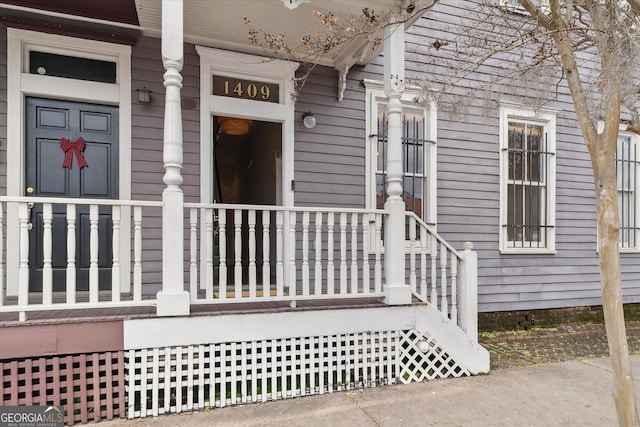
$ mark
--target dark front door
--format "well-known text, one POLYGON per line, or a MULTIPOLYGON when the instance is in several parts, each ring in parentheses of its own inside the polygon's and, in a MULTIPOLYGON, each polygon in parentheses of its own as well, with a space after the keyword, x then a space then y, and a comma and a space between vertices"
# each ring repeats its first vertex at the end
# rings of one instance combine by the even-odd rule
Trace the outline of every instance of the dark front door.
MULTIPOLYGON (((114 199, 118 197, 118 107, 36 98, 26 98, 26 182, 27 192, 34 196, 43 197, 101 199, 114 199), (77 156, 73 155, 70 167, 63 168, 65 153, 60 143, 63 138, 74 144, 81 137, 86 147, 82 153, 87 167, 80 168, 77 156)), ((67 225, 66 205, 56 203, 53 207, 52 235, 53 239, 52 262, 54 290, 65 290, 67 261, 66 242, 67 225)), ((78 205, 76 215, 76 276, 77 290, 88 290, 90 258, 90 224, 88 207, 78 205)), ((43 228, 42 205, 36 203, 31 212, 32 229, 30 233, 30 290, 37 291, 42 288, 43 248, 43 228)), ((111 239, 111 207, 101 205, 99 213, 99 248, 98 259, 100 288, 110 287, 112 254, 111 239)))

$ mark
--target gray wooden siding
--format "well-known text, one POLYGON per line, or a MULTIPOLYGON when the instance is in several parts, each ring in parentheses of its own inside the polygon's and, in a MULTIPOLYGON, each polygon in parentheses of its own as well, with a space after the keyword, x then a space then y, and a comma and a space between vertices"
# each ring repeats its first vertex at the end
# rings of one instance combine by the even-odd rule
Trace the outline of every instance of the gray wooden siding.
MULTIPOLYGON (((514 95, 500 95, 482 108, 470 108, 466 114, 454 115, 441 106, 438 117, 438 231, 457 248, 462 248, 464 241, 472 241, 479 257, 479 307, 481 311, 495 311, 563 307, 601 304, 596 235, 596 220, 593 181, 589 156, 576 124, 575 114, 566 86, 561 86, 559 99, 551 106, 558 110, 556 132, 556 253, 547 255, 500 254, 499 247, 499 100, 522 102, 513 88, 501 88, 514 95)), ((297 103, 297 120, 304 111, 313 111, 318 119, 317 127, 309 131, 296 122, 296 204, 364 207, 365 130, 364 125, 365 92, 361 83, 363 78, 382 79, 382 61, 378 59, 363 68, 356 67, 350 71, 344 101, 337 102, 337 73, 318 66, 300 93, 297 103)), ((448 0, 440 3, 408 30, 406 63, 407 77, 423 83, 432 75, 444 72, 443 68, 429 65, 424 55, 437 53, 426 46, 437 38, 446 39, 460 16, 460 1, 448 0)), ((625 302, 640 302, 640 254, 621 254, 625 302)), ((483 80, 488 81, 492 72, 492 66, 482 67, 483 80)))
MULTIPOLYGON (((468 240, 473 242, 479 258, 479 302, 481 311, 547 308, 601 304, 596 235, 596 219, 593 181, 589 156, 576 124, 576 118, 566 86, 562 84, 558 100, 550 106, 558 110, 556 134, 556 255, 528 255, 500 254, 498 250, 499 215, 499 108, 496 102, 482 109, 471 109, 467 115, 454 115, 440 110, 438 124, 438 231, 458 249, 468 240)), ((436 50, 423 48, 439 37, 446 37, 446 31, 456 31, 452 23, 459 22, 460 2, 449 0, 440 3, 424 18, 420 19, 409 31, 407 38, 407 65, 408 75, 428 77, 430 73, 440 71, 426 66, 414 52, 435 54, 436 50)), ((640 301, 639 264, 640 254, 622 254, 622 262, 625 302, 640 301)), ((496 99, 518 101, 518 97, 508 97, 504 93, 496 99)), ((491 74, 491 67, 482 67, 481 72, 491 74)))
POLYGON ((364 88, 361 84, 362 77, 358 70, 352 70, 347 81, 347 89, 342 103, 337 101, 337 74, 335 70, 317 66, 310 78, 302 88, 296 103, 294 171, 296 184, 295 204, 301 206, 360 207, 365 206, 365 103, 364 88), (312 111, 317 119, 317 126, 310 130, 303 126, 301 120, 302 113, 312 111))

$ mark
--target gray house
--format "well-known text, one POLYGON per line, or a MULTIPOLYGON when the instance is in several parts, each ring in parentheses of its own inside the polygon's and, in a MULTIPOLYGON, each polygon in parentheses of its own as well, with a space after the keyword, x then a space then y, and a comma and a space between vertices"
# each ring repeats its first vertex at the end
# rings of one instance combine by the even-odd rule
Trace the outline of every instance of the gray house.
MULTIPOLYGON (((79 5, 69 0, 6 1, 0 7, 1 110, 0 217, 0 405, 63 405, 67 424, 116 417, 132 418, 388 384, 488 372, 489 355, 477 342, 477 311, 501 311, 599 304, 599 292, 594 209, 588 160, 566 94, 551 108, 533 110, 513 96, 501 98, 487 115, 452 116, 410 83, 419 68, 411 46, 423 43, 459 14, 457 2, 444 2, 426 11, 411 2, 394 0, 316 2, 300 0, 241 1, 115 0, 79 5), (323 29, 313 11, 328 8, 342 20, 369 6, 389 14, 392 23, 375 36, 385 41, 377 46, 362 34, 323 57, 293 101, 291 95, 300 64, 283 58, 269 58, 263 48, 250 42, 244 17, 258 28, 293 40, 323 29)), ((629 203, 624 258, 627 299, 633 302, 634 210, 629 203)), ((635 148, 634 136, 621 140, 627 156, 635 148)), ((621 197, 631 203, 634 187, 622 186, 621 197)))

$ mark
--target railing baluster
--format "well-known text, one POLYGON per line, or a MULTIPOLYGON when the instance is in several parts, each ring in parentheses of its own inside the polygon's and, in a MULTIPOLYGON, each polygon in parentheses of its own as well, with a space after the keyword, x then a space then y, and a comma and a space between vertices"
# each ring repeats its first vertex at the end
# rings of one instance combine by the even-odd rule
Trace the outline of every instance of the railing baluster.
POLYGON ((352 213, 351 224, 351 288, 350 292, 354 294, 358 292, 358 225, 358 217, 356 213, 352 213))
POLYGON ((457 278, 458 260, 455 254, 451 252, 451 264, 450 268, 451 276, 451 320, 456 324, 458 324, 457 294, 457 278))
POLYGON ((284 276, 283 253, 283 217, 284 213, 281 211, 277 211, 276 214, 276 296, 284 296, 284 276))
POLYGON ((134 261, 133 276, 134 280, 133 287, 133 297, 135 301, 140 301, 142 298, 142 206, 134 206, 134 261))
POLYGON ((197 254, 197 240, 198 210, 195 208, 191 208, 190 211, 190 268, 189 279, 190 299, 193 301, 197 300, 198 296, 198 277, 197 254))
POLYGON ((121 222, 121 206, 113 205, 112 208, 112 269, 111 273, 112 291, 111 299, 114 303, 120 301, 120 244, 121 222))
POLYGON ((363 214, 362 220, 363 238, 363 265, 362 269, 363 273, 363 293, 370 293, 371 289, 370 284, 370 277, 369 256, 370 250, 369 246, 371 243, 369 238, 370 218, 370 214, 363 214))
POLYGON ((340 262, 340 294, 344 296, 347 292, 347 274, 346 255, 347 241, 346 237, 347 217, 346 213, 342 212, 340 216, 340 251, 341 255, 340 262))
POLYGON ((236 209, 234 212, 234 280, 234 298, 242 298, 242 238, 241 234, 242 222, 242 210, 236 209))
POLYGON ((249 260, 249 298, 255 298, 257 294, 256 289, 257 276, 256 267, 256 214, 255 210, 248 210, 248 223, 249 233, 248 238, 249 260))
POLYGON ((333 259, 335 255, 334 252, 334 213, 330 211, 327 215, 327 258, 328 256, 327 265, 327 292, 329 295, 333 295, 335 291, 335 272, 334 268, 335 268, 333 259))
POLYGON ((89 211, 90 231, 90 255, 89 278, 89 301, 92 303, 97 303, 99 299, 99 261, 98 257, 99 241, 98 225, 99 219, 99 205, 90 205, 89 211))
POLYGON ((271 288, 270 256, 270 218, 271 212, 265 209, 262 213, 262 225, 263 229, 262 248, 263 246, 262 254, 262 274, 263 294, 264 298, 270 296, 271 288))
POLYGON ((382 290, 382 264, 381 257, 382 235, 382 215, 376 213, 375 218, 375 264, 374 268, 375 282, 375 292, 379 294, 382 290))
POLYGON ((441 243, 440 248, 441 277, 441 305, 440 310, 447 318, 448 314, 447 289, 447 250, 444 244, 441 243))
MULTIPOLYGON (((19 207, 20 239, 19 276, 18 280, 19 284, 18 303, 20 306, 24 306, 28 305, 29 291, 29 223, 27 203, 19 203, 19 207)), ((19 319, 22 321, 26 320, 26 313, 22 310, 19 315, 19 319)))
POLYGON ((434 236, 430 236, 431 247, 430 251, 431 265, 431 303, 436 309, 438 308, 437 272, 437 241, 434 236))
MULTIPOLYGON (((218 209, 218 234, 219 270, 219 298, 227 298, 227 264, 226 259, 227 255, 226 222, 227 218, 226 213, 226 209, 218 209)), ((211 276, 213 279, 213 266, 211 276)), ((213 244, 211 246, 213 249, 213 244)))
POLYGON ((289 268, 290 266, 289 275, 289 295, 294 297, 297 293, 296 254, 296 227, 297 215, 295 211, 291 211, 289 215, 290 219, 288 232, 290 241, 289 258, 289 268))
POLYGON ((67 255, 66 278, 66 300, 67 304, 74 304, 76 301, 76 204, 68 204, 66 211, 67 235, 67 255))
MULTIPOLYGON (((214 224, 215 210, 208 208, 204 209, 205 235, 205 243, 206 247, 205 258, 205 276, 204 280, 205 294, 205 298, 210 301, 214 295, 214 238, 215 240, 214 231, 214 224)), ((224 298, 222 295, 220 298, 224 298)))
POLYGON ((303 229, 302 238, 302 295, 309 295, 309 280, 310 282, 309 273, 310 275, 309 266, 309 211, 304 211, 302 218, 302 231, 303 229))
POLYGON ((427 261, 426 257, 427 249, 427 230, 424 228, 420 228, 420 267, 421 271, 420 290, 420 294, 425 302, 426 301, 428 294, 426 276, 427 278, 427 261))
POLYGON ((409 220, 410 255, 410 286, 413 292, 417 291, 416 287, 417 283, 416 274, 416 222, 414 217, 410 217, 409 220))
POLYGON ((43 261, 42 280, 43 300, 43 304, 49 305, 52 304, 53 295, 52 258, 52 205, 49 203, 44 203, 43 206, 43 261))
POLYGON ((323 216, 322 212, 315 212, 315 264, 314 271, 315 275, 314 280, 314 294, 318 295, 322 294, 322 230, 323 216))

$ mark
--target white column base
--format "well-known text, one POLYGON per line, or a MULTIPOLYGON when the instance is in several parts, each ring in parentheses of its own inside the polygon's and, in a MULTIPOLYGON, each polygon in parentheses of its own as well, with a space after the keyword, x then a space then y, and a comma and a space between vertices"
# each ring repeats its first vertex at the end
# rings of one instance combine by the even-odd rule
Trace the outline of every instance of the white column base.
POLYGON ((407 305, 411 304, 412 300, 412 294, 410 286, 406 285, 384 285, 383 290, 385 295, 382 302, 388 305, 407 305))
POLYGON ((190 313, 190 296, 188 292, 166 292, 160 291, 157 295, 157 316, 188 316, 190 313))

